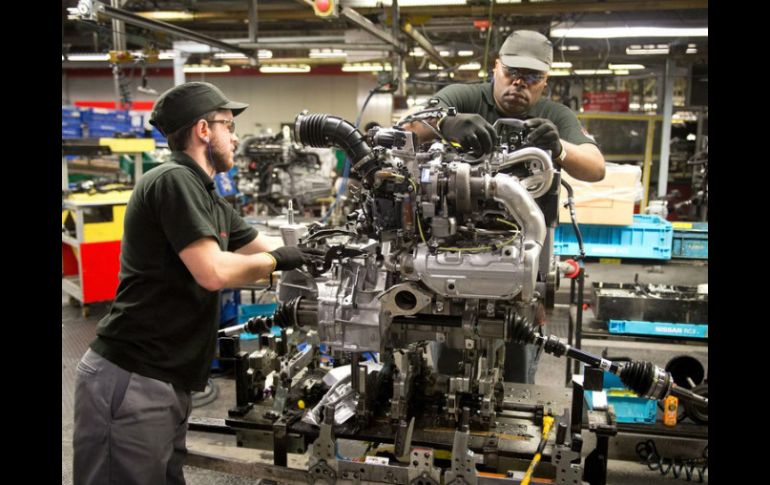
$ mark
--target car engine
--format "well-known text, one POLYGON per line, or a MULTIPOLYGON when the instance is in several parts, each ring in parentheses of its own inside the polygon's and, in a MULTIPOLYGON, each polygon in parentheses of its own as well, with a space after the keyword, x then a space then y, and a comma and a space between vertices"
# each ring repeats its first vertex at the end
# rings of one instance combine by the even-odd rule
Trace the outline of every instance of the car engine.
POLYGON ((310 150, 302 150, 292 143, 289 133, 281 133, 274 135, 247 136, 239 144, 235 158, 238 171, 236 181, 239 192, 252 199, 256 204, 264 206, 268 215, 279 215, 291 199, 294 207, 304 214, 305 209, 310 211, 319 206, 318 200, 331 197, 333 189, 331 179, 322 172, 322 164, 318 153, 310 150))

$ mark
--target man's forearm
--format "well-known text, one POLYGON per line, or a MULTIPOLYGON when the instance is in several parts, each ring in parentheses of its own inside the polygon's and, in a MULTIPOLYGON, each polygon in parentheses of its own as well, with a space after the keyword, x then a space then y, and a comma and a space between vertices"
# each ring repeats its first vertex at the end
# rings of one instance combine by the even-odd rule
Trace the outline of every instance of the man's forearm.
POLYGON ((426 122, 415 121, 402 126, 405 130, 413 132, 417 134, 419 143, 426 143, 436 138, 436 133, 424 124, 426 123, 430 124, 435 129, 438 119, 435 118, 423 120, 426 122))
POLYGON ((265 236, 260 233, 254 240, 235 251, 237 253, 246 255, 251 254, 255 254, 272 250, 282 246, 282 241, 280 237, 270 236, 265 236))
POLYGON ((565 159, 559 163, 564 170, 571 176, 579 180, 590 182, 595 182, 600 181, 604 178, 605 172, 605 163, 603 155, 595 145, 588 143, 576 145, 561 139, 562 146, 566 153, 565 159))
POLYGON ((213 238, 205 237, 191 243, 178 254, 198 284, 210 291, 217 291, 224 288, 240 286, 253 283, 268 276, 273 271, 275 264, 274 259, 266 253, 250 254, 239 254, 221 250, 213 238))
POLYGON ((264 252, 256 254, 244 255, 228 252, 219 252, 215 259, 215 269, 219 279, 221 288, 236 287, 251 284, 261 279, 267 278, 273 270, 276 261, 264 252))

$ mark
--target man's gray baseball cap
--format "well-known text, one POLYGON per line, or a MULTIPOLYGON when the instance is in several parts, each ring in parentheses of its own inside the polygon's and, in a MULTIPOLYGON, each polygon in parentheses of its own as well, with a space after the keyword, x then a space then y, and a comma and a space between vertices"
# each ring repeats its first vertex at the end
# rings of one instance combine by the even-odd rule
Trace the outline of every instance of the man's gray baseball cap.
POLYGON ((552 43, 542 34, 536 31, 524 30, 518 30, 510 34, 503 44, 499 52, 499 56, 502 63, 505 67, 523 68, 546 72, 550 70, 553 57, 553 52, 552 43))
POLYGON ((174 87, 163 93, 158 99, 151 114, 149 122, 166 136, 192 123, 206 113, 221 109, 232 110, 233 116, 237 116, 247 108, 248 104, 230 101, 219 88, 210 83, 202 82, 189 82, 174 87))

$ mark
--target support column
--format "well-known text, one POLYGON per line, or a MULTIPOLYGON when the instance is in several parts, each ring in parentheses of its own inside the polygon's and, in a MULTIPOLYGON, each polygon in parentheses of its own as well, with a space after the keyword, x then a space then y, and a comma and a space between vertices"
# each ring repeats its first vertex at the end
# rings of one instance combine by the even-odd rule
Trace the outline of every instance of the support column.
POLYGON ((174 84, 176 86, 185 83, 185 76, 183 68, 189 55, 187 52, 177 49, 174 50, 175 55, 173 60, 173 64, 174 84))
POLYGON ((674 61, 670 58, 666 60, 664 76, 663 110, 662 113, 663 117, 662 124, 659 171, 657 197, 661 198, 665 196, 667 192, 667 186, 669 166, 671 124, 673 105, 673 83, 675 67, 674 61))
MULTIPOLYGON (((126 51, 125 21, 114 19, 111 19, 113 39, 113 49, 119 52, 126 51)), ((121 98, 120 79, 120 68, 118 64, 113 67, 113 75, 116 99, 116 109, 120 109, 122 97, 121 98)), ((111 6, 115 8, 121 8, 121 0, 111 0, 111 6)))

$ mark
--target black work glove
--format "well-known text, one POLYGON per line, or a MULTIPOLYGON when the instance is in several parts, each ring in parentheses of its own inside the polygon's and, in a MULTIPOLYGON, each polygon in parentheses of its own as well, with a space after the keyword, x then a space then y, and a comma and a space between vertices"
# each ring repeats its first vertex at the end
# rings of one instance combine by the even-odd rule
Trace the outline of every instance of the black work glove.
POLYGON ((533 118, 525 121, 524 124, 528 131, 526 142, 531 145, 544 150, 550 150, 551 156, 554 159, 558 158, 563 149, 558 130, 555 124, 549 120, 542 118, 533 118))
POLYGON ((299 268, 304 265, 317 264, 323 262, 324 251, 316 248, 302 248, 290 246, 285 246, 266 253, 272 256, 276 263, 273 271, 284 270, 291 270, 299 268))
POLYGON ((476 114, 459 113, 453 116, 447 116, 440 121, 439 126, 441 133, 448 141, 459 143, 464 149, 478 153, 489 154, 498 142, 498 137, 493 127, 481 116, 476 114))

